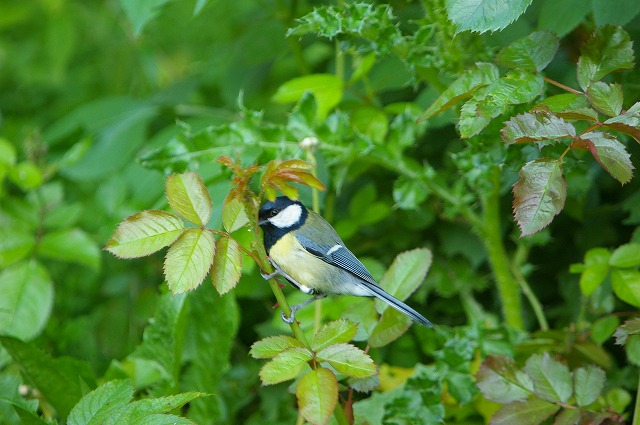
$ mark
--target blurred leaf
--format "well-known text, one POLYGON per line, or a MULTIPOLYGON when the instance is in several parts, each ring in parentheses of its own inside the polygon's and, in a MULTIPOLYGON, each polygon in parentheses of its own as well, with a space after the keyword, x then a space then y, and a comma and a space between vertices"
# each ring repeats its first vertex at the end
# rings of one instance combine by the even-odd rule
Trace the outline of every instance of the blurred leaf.
POLYGON ((155 210, 145 210, 137 213, 129 217, 119 224, 105 248, 107 250, 113 254, 121 258, 135 258, 149 255, 174 242, 183 232, 184 226, 182 220, 172 214, 163 211, 155 210))
POLYGON ((358 324, 346 319, 341 319, 325 324, 314 336, 311 348, 315 351, 321 350, 333 344, 346 343, 352 340, 356 333, 357 332, 358 324))
POLYGON ((292 337, 284 335, 280 335, 276 336, 268 337, 255 342, 251 345, 251 349, 249 353, 252 357, 258 359, 271 358, 288 349, 294 347, 303 347, 302 343, 296 339, 292 337))
POLYGON ((635 318, 626 321, 615 331, 614 336, 616 339, 616 344, 621 345, 625 345, 627 341, 628 335, 640 335, 640 318, 635 318))
POLYGON ((586 267, 583 271, 580 277, 580 288, 582 292, 585 296, 590 296, 600 285, 605 280, 608 275, 609 271, 609 266, 606 264, 593 264, 586 267))
POLYGON ((629 363, 635 366, 640 366, 640 335, 629 335, 628 339, 624 346, 626 354, 627 359, 629 363))
POLYGON ((504 404, 524 400, 530 396, 533 391, 534 387, 532 379, 525 373, 518 368, 513 359, 502 356, 492 356, 487 357, 481 366, 476 376, 478 387, 485 397, 491 401, 504 404))
POLYGON ((27 256, 31 252, 34 247, 36 242, 34 233, 25 226, 18 224, 11 223, 7 225, 4 224, 0 226, 0 269, 7 267, 19 261, 27 256))
POLYGON ((296 392, 300 412, 305 419, 314 425, 325 424, 329 421, 338 402, 338 385, 334 373, 327 369, 319 367, 307 373, 299 380, 296 392))
POLYGON ((222 222, 224 227, 227 232, 231 233, 243 227, 249 223, 249 220, 243 203, 238 198, 234 197, 223 204, 222 213, 222 222))
POLYGON ((609 84, 598 81, 590 85, 587 90, 587 98, 593 107, 602 113, 611 117, 619 115, 622 109, 623 101, 623 94, 621 86, 618 84, 609 84))
POLYGON ((607 133, 593 132, 582 134, 577 142, 581 145, 585 145, 602 167, 622 184, 628 183, 632 177, 633 164, 631 163, 630 154, 626 151, 625 146, 621 143, 613 136, 607 133))
POLYGON ((531 378, 534 385, 534 393, 548 401, 566 403, 572 395, 572 384, 571 373, 567 366, 551 358, 549 354, 545 352, 542 354, 535 354, 528 359, 524 369, 531 378))
POLYGON ((2 295, 0 299, 0 334, 16 337, 26 341, 31 340, 41 333, 46 325, 52 310, 54 299, 54 290, 53 283, 46 269, 36 261, 19 263, 0 271, 0 288, 2 288, 2 295))
POLYGON ((640 271, 636 269, 624 269, 614 268, 611 272, 611 278, 612 288, 617 297, 618 297, 625 302, 636 307, 640 307, 640 271))
POLYGON ((134 29, 134 34, 136 37, 140 35, 145 26, 156 17, 162 8, 169 0, 120 0, 120 4, 129 19, 133 25, 134 29))
POLYGON ((316 358, 320 361, 327 361, 334 369, 343 374, 355 378, 367 378, 377 373, 378 369, 373 361, 364 351, 350 344, 342 343, 330 345, 317 351, 316 358))
POLYGON ((560 2, 553 0, 542 0, 540 7, 538 22, 538 28, 547 30, 552 32, 559 37, 564 37, 580 24, 589 11, 589 9, 582 0, 565 0, 560 2))
POLYGON ((552 33, 547 31, 536 31, 527 36, 516 41, 501 50, 496 57, 497 61, 503 65, 510 68, 519 68, 534 73, 542 71, 551 61, 557 52, 559 44, 558 38, 552 33))
POLYGON ((172 244, 167 253, 164 264, 164 271, 169 289, 173 294, 177 294, 189 291, 194 289, 200 285, 208 273, 214 260, 215 246, 215 241, 212 234, 208 229, 196 228, 191 228, 184 231, 180 237, 172 244))
POLYGON ((562 176, 561 162, 544 158, 529 162, 523 166, 520 172, 518 181, 513 186, 514 201, 513 206, 515 218, 521 230, 522 237, 535 233, 548 225, 564 206, 566 195, 566 184, 562 176))
POLYGON ((229 237, 219 237, 215 244, 213 264, 211 270, 211 277, 213 284, 218 291, 220 295, 224 295, 235 287, 240 279, 242 272, 242 254, 240 250, 238 242, 229 237))
POLYGON ((596 401, 600 395, 604 387, 606 376, 603 370, 595 366, 590 365, 583 368, 579 368, 574 371, 574 389, 576 402, 578 406, 584 407, 588 406, 596 401))
POLYGON ((424 183, 417 179, 410 179, 404 176, 401 176, 395 180, 393 190, 393 198, 399 208, 409 210, 417 209, 420 204, 427 198, 429 192, 424 183))
POLYGON ((331 74, 314 74, 292 79, 281 85, 273 96, 273 100, 279 103, 285 103, 296 102, 301 99, 304 93, 308 91, 314 95, 317 107, 317 113, 316 118, 318 122, 322 122, 330 111, 341 102, 343 94, 343 83, 339 78, 331 74))
POLYGON ((604 122, 604 125, 609 128, 628 134, 640 143, 640 102, 637 102, 624 113, 615 117, 609 119, 604 122))
POLYGON ((592 324, 591 331, 591 339, 597 343, 602 344, 610 338, 611 338, 619 324, 620 324, 620 320, 615 316, 611 315, 609 316, 601 317, 592 324))
MULTIPOLYGON (((401 253, 394 259, 392 264, 380 280, 380 286, 387 292, 396 298, 402 301, 406 300, 420 285, 423 281, 432 263, 432 255, 430 250, 426 248, 419 248, 401 253)), ((377 311, 382 314, 389 305, 384 302, 376 300, 377 311)))
POLYGON ((8 175, 9 179, 24 191, 28 191, 39 187, 43 182, 43 178, 42 171, 33 163, 29 161, 25 161, 17 164, 13 167, 9 169, 8 175))
MULTIPOLYGON (((264 365, 260 371, 260 378, 263 385, 272 385, 292 379, 296 378, 306 365, 313 357, 312 353, 307 349, 303 347, 292 347, 279 353, 269 362, 264 365)), ((298 387, 301 385, 298 382, 298 387)))
POLYGON ((500 30, 506 27, 524 13, 527 8, 531 4, 532 0, 510 0, 507 4, 498 0, 446 0, 446 6, 448 17, 454 24, 457 28, 457 32, 469 30, 481 33, 500 30))
POLYGON ((607 25, 596 29, 583 46, 581 52, 582 54, 578 62, 577 69, 577 76, 579 84, 583 90, 587 90, 593 81, 598 81, 606 75, 615 71, 632 68, 634 65, 634 56, 632 47, 632 43, 628 34, 620 27, 616 27, 607 25))
POLYGON ((515 424, 522 425, 538 425, 544 422, 544 420, 553 415, 560 409, 560 406, 538 398, 532 398, 526 401, 519 401, 508 404, 502 407, 492 418, 491 425, 511 425, 515 424))
POLYGON ((640 3, 636 2, 628 2, 624 1, 616 3, 615 7, 611 7, 611 2, 608 0, 592 0, 592 11, 596 26, 602 26, 608 24, 624 26, 640 13, 640 3))
POLYGON ((609 259, 609 264, 613 267, 623 268, 627 268, 636 267, 640 265, 640 244, 632 243, 622 245, 615 249, 611 255, 609 259))
POLYGON ((362 133, 374 141, 374 142, 381 143, 385 140, 389 127, 387 115, 379 109, 374 107, 365 105, 357 108, 351 113, 351 122, 356 130, 362 133))
POLYGON ((100 249, 95 241, 81 229, 76 228, 47 233, 42 238, 38 246, 38 253, 42 256, 59 260, 83 265, 94 268, 98 268, 100 264, 100 249))
POLYGON ((574 126, 561 118, 549 113, 541 111, 536 111, 532 113, 526 113, 515 116, 505 123, 505 128, 501 130, 502 139, 506 144, 533 142, 570 137, 574 137, 576 133, 574 126))
POLYGON ((411 319, 402 313, 392 308, 388 308, 381 315, 380 319, 371 333, 368 341, 370 346, 376 348, 385 346, 398 338, 405 333, 411 324, 411 319))
POLYGON ((166 193, 169 204, 174 211, 188 221, 199 226, 204 226, 209 222, 212 212, 212 202, 208 191, 201 176, 194 172, 189 172, 182 174, 173 174, 167 177, 166 182, 166 193))

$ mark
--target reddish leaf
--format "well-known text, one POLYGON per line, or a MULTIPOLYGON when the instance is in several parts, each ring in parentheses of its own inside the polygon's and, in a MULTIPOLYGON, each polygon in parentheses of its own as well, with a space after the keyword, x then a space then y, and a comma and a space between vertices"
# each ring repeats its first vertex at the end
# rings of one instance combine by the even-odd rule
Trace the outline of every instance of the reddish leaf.
POLYGON ((501 132, 503 141, 508 144, 531 142, 536 142, 546 140, 551 140, 568 137, 574 137, 576 133, 574 126, 563 119, 547 111, 541 110, 536 110, 531 113, 526 113, 513 117, 505 123, 505 127, 501 132))
POLYGON ((580 140, 578 146, 588 149, 601 166, 622 184, 629 182, 632 177, 634 168, 630 159, 630 154, 626 151, 625 146, 610 134, 598 132, 590 132, 580 136, 580 140))

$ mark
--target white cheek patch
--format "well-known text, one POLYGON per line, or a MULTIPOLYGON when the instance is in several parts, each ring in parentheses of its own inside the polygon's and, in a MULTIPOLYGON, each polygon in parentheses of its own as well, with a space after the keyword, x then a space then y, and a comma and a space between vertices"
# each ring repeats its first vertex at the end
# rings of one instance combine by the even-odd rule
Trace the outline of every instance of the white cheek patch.
POLYGON ((275 216, 268 219, 272 224, 279 228, 287 228, 292 226, 296 224, 300 219, 302 215, 302 207, 297 204, 293 204, 288 206, 280 212, 275 216))

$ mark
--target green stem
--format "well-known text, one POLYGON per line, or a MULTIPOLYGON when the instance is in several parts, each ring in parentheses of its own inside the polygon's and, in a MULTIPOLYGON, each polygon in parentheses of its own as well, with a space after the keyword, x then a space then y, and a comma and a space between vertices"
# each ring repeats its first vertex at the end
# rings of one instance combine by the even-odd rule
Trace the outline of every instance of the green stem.
POLYGON ((632 425, 640 425, 640 377, 639 375, 638 382, 638 386, 636 395, 636 399, 634 408, 633 419, 632 425))
POLYGON ((525 278, 521 271, 521 267, 524 263, 528 255, 528 249, 523 245, 519 245, 513 258, 512 274, 520 286, 523 293, 529 302, 533 310, 541 330, 545 331, 549 329, 549 326, 543 311, 541 304, 525 278))
POLYGON ((518 329, 523 329, 522 310, 519 287, 511 272, 505 247, 503 242, 500 224, 500 171, 497 166, 493 168, 491 177, 493 185, 492 190, 482 198, 484 218, 480 234, 487 250, 490 264, 493 271, 502 305, 503 314, 507 324, 518 329))
MULTIPOLYGON (((314 336, 319 330, 321 325, 322 311, 322 300, 317 300, 314 304, 314 319, 313 328, 314 336)), ((312 175, 317 178, 317 163, 316 158, 314 152, 315 146, 310 145, 305 147, 306 154, 307 160, 313 167, 311 171, 312 175)), ((320 210, 319 194, 317 189, 312 188, 312 207, 313 211, 319 214, 320 210)))

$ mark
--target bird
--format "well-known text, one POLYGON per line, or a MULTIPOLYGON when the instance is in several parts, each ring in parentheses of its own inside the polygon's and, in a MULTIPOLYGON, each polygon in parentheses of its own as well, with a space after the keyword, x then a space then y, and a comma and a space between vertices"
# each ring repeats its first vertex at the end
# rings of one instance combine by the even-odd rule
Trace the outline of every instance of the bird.
POLYGON ((333 227, 317 213, 306 208, 300 201, 284 196, 279 196, 275 200, 265 202, 260 209, 258 223, 262 230, 265 249, 275 271, 269 274, 260 272, 266 280, 281 275, 292 285, 304 293, 314 297, 292 307, 290 317, 281 312, 282 319, 289 324, 294 322, 295 312, 301 308, 328 295, 338 295, 342 294, 367 297, 376 297, 407 316, 417 323, 431 327, 432 323, 411 307, 384 291, 371 275, 367 269, 347 247, 333 227))

